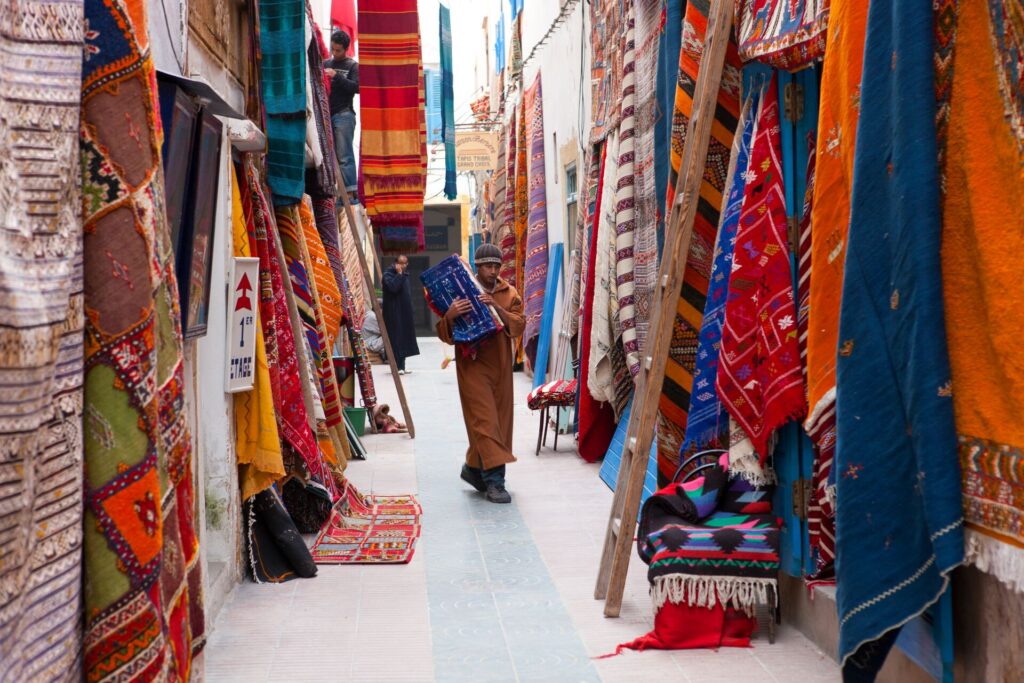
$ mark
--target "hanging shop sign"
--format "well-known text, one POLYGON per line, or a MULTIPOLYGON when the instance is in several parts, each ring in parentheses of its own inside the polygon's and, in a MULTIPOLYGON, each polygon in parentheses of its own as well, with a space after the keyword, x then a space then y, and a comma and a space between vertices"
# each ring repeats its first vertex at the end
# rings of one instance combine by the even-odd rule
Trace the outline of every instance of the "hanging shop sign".
POLYGON ((225 391, 229 393, 245 391, 252 388, 254 381, 257 314, 256 314, 259 259, 250 257, 233 257, 228 281, 231 289, 228 296, 229 308, 229 327, 225 387, 225 391))
POLYGON ((498 155, 498 138, 495 132, 467 131, 465 132, 456 132, 456 165, 459 171, 491 171, 497 169, 498 155))

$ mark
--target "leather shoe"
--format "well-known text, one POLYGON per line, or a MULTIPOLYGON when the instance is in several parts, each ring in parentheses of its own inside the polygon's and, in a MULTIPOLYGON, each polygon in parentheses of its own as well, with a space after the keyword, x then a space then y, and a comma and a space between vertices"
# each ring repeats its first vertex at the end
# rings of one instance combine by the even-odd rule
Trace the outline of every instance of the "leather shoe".
POLYGON ((460 478, 480 492, 483 493, 488 490, 486 485, 479 471, 475 470, 464 464, 462 468, 460 478))
POLYGON ((511 496, 503 485, 488 484, 486 488, 485 498, 490 502, 500 504, 507 504, 511 502, 511 496))

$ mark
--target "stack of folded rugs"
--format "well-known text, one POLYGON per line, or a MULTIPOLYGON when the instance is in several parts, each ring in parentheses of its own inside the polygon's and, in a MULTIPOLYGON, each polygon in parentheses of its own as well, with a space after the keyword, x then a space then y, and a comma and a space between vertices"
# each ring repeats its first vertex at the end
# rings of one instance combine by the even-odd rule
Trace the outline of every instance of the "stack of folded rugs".
POLYGON ((656 614, 654 631, 618 649, 662 649, 748 647, 757 623, 754 612, 757 605, 777 601, 780 537, 780 521, 771 513, 772 486, 755 486, 739 475, 730 476, 727 452, 683 483, 674 482, 654 494, 644 503, 639 522, 637 549, 642 560, 649 565, 648 575, 656 614))

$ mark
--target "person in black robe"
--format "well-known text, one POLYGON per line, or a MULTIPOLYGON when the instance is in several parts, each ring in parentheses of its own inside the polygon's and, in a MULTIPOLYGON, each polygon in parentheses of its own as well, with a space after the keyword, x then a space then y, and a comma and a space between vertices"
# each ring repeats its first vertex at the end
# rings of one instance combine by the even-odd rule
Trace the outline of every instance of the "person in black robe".
POLYGON ((415 330, 408 271, 408 257, 400 254, 395 261, 383 274, 383 314, 385 327, 388 333, 399 374, 406 374, 405 359, 419 354, 415 330))

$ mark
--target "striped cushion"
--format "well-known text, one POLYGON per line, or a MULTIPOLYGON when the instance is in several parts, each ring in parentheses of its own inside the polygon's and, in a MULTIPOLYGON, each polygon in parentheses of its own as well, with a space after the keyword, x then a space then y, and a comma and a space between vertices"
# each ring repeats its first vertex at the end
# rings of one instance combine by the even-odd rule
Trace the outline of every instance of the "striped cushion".
POLYGON ((551 381, 536 388, 528 394, 527 399, 528 407, 532 410, 537 410, 549 406, 569 406, 574 404, 577 388, 577 379, 570 380, 560 379, 551 381))

